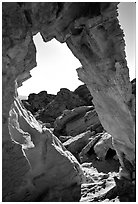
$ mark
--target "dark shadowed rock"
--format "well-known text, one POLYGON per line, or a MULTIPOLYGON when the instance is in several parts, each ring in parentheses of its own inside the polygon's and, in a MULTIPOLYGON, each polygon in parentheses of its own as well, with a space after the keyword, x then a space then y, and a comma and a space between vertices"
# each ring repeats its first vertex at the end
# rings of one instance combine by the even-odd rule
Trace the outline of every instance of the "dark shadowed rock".
POLYGON ((35 112, 32 106, 28 101, 29 100, 22 100, 22 102, 25 108, 31 112, 33 114, 35 114, 35 112))
POLYGON ((38 116, 36 118, 42 121, 43 122, 48 122, 53 123, 57 117, 61 115, 65 109, 69 109, 70 110, 76 107, 77 107, 81 106, 85 104, 85 102, 72 92, 69 90, 65 88, 62 88, 57 94, 57 95, 54 100, 47 105, 44 110, 40 112, 38 116))
POLYGON ((55 98, 55 95, 49 94, 48 95, 46 91, 41 91, 40 93, 36 94, 30 94, 28 98, 28 101, 32 106, 34 110, 39 110, 43 108, 55 98))
POLYGON ((132 87, 132 95, 133 93, 136 97, 136 78, 131 81, 132 87))
POLYGON ((33 93, 28 96, 28 100, 22 100, 23 104, 24 104, 25 108, 32 112, 32 114, 34 114, 39 110, 41 110, 46 107, 46 105, 52 101, 55 97, 55 95, 49 94, 48 95, 47 91, 42 91, 37 94, 33 93))
POLYGON ((77 89, 75 89, 74 93, 78 95, 79 97, 85 101, 87 106, 93 105, 92 100, 93 98, 90 92, 85 84, 84 85, 80 85, 77 89))

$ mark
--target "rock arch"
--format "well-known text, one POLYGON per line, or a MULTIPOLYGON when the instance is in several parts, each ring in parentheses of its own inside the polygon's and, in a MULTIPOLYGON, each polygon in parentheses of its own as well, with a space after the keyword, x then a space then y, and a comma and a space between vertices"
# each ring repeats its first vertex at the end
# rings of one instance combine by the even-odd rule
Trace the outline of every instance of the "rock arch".
POLYGON ((79 3, 77 2, 73 3, 69 2, 65 3, 61 2, 47 3, 44 2, 38 3, 29 2, 27 3, 6 2, 2 4, 3 24, 3 53, 2 92, 3 95, 2 100, 3 144, 3 197, 4 201, 11 201, 12 199, 18 201, 21 194, 26 195, 21 199, 25 201, 34 199, 32 195, 36 194, 35 190, 28 199, 27 194, 21 192, 16 194, 16 190, 22 183, 22 176, 28 172, 29 166, 27 161, 22 152, 20 145, 12 143, 9 133, 8 124, 9 111, 16 95, 16 85, 15 81, 17 80, 18 84, 29 77, 29 71, 36 66, 36 53, 35 46, 33 42, 33 36, 39 32, 45 43, 55 37, 61 43, 66 42, 74 55, 80 60, 82 67, 77 70, 79 78, 86 84, 93 97, 93 102, 101 122, 104 127, 112 136, 114 141, 114 145, 119 157, 122 168, 121 174, 131 180, 132 171, 135 167, 135 98, 132 91, 127 64, 125 57, 123 33, 120 27, 117 17, 117 3, 79 3), (130 162, 132 167, 131 170, 127 168, 125 160, 130 162))

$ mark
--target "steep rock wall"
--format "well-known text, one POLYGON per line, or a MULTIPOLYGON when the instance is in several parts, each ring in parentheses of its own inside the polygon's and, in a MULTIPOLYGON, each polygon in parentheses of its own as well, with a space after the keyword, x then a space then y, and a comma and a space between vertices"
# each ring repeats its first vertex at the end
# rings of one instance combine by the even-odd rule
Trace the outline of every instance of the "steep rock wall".
MULTIPOLYGON (((111 134, 114 139, 114 145, 119 155, 121 164, 124 169, 124 173, 128 171, 125 165, 124 159, 128 160, 134 168, 135 154, 135 135, 134 131, 135 107, 135 98, 132 94, 127 65, 125 58, 123 34, 120 28, 117 18, 117 3, 105 3, 99 2, 87 3, 83 2, 65 3, 61 2, 57 3, 47 3, 43 2, 39 3, 10 2, 6 2, 2 4, 3 23, 2 36, 3 43, 2 52, 3 61, 2 80, 3 80, 2 91, 3 96, 2 101, 3 143, 3 182, 6 186, 3 191, 3 196, 10 196, 13 186, 20 186, 22 177, 29 170, 28 161, 23 155, 20 145, 11 142, 8 127, 8 119, 10 107, 16 94, 15 81, 21 74, 24 74, 36 66, 36 52, 32 36, 40 32, 45 43, 55 37, 60 42, 66 42, 68 46, 76 57, 81 61, 83 68, 78 69, 78 74, 80 79, 85 82, 93 97, 93 102, 103 127, 111 134), (17 170, 19 173, 19 177, 16 177, 17 170), (14 174, 10 171, 11 167, 14 174), (22 164, 24 167, 22 170, 22 164)), ((131 172, 123 175, 129 177, 131 172)))

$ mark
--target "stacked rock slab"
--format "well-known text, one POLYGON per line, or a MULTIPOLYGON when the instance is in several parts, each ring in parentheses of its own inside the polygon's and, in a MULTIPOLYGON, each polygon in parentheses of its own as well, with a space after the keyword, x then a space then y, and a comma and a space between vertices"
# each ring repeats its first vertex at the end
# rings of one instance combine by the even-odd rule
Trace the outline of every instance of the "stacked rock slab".
POLYGON ((36 117, 37 120, 41 120, 43 122, 49 122, 53 125, 54 122, 57 117, 60 116, 65 109, 69 109, 69 110, 80 106, 85 105, 85 101, 82 100, 79 96, 74 94, 74 93, 69 90, 65 88, 62 88, 57 94, 53 100, 46 106, 45 106, 44 110, 38 112, 40 113, 36 117))
POLYGON ((93 138, 95 134, 95 132, 88 131, 83 133, 82 133, 76 136, 71 138, 62 144, 78 159, 79 159, 79 154, 84 147, 88 144, 92 136, 93 138))
POLYGON ((77 120, 78 121, 79 119, 79 127, 76 131, 75 133, 75 130, 73 130, 71 135, 74 136, 85 131, 87 127, 84 121, 84 117, 87 112, 94 109, 94 107, 92 106, 80 106, 82 107, 78 107, 71 110, 65 110, 64 109, 63 114, 56 118, 55 122, 54 123, 54 131, 56 135, 59 135, 63 133, 66 135, 70 135, 71 132, 67 132, 66 129, 66 125, 70 123, 73 123, 75 119, 75 125, 77 120), (80 124, 80 120, 82 120, 81 122, 80 124))
MULTIPOLYGON (((54 132, 57 136, 62 134, 65 135, 71 136, 75 136, 88 130, 88 129, 92 131, 96 131, 97 128, 101 127, 101 123, 100 122, 97 114, 93 106, 81 106, 71 110, 67 110, 63 111, 63 114, 56 119, 54 123, 54 132)), ((102 127, 101 130, 102 132, 102 127)))
POLYGON ((127 64, 125 58, 123 33, 120 28, 117 16, 117 3, 87 2, 73 2, 39 2, 41 3, 33 2, 4 2, 2 5, 2 46, 2 61, 3 65, 2 74, 2 93, 3 95, 2 99, 3 151, 3 182, 6 186, 3 191, 3 197, 12 196, 12 189, 14 185, 18 188, 21 184, 22 177, 28 170, 28 161, 23 155, 20 145, 12 142, 9 134, 8 125, 8 118, 11 105, 13 103, 15 94, 15 80, 21 75, 29 71, 36 66, 36 51, 33 40, 33 36, 39 32, 45 42, 55 38, 61 43, 66 42, 68 46, 76 57, 81 61, 82 68, 78 69, 79 78, 86 84, 93 97, 93 101, 100 120, 104 128, 113 138, 115 148, 119 156, 122 167, 126 173, 124 176, 129 177, 130 173, 125 166, 124 160, 128 160, 134 168, 135 154, 135 119, 134 106, 135 98, 132 93, 127 64), (16 173, 18 171, 18 177, 16 173))

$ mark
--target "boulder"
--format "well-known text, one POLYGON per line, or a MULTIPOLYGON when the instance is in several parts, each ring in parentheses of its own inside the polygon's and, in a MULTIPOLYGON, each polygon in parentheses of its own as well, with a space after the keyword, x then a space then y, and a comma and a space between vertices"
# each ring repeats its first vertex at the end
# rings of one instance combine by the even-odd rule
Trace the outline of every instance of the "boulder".
POLYGON ((93 138, 90 138, 90 140, 88 144, 83 148, 79 154, 79 156, 81 163, 88 160, 91 154, 96 154, 96 156, 98 159, 100 161, 108 159, 113 159, 111 158, 118 160, 118 158, 116 154, 115 150, 112 143, 112 139, 111 135, 106 132, 102 132, 104 133, 96 134, 95 134, 93 138))
MULTIPOLYGON (((80 106, 82 107, 78 107, 71 110, 64 110, 62 115, 57 118, 56 119, 54 123, 54 133, 57 135, 64 131, 65 128, 67 123, 71 122, 69 121, 74 121, 75 118, 75 121, 82 117, 86 114, 87 111, 92 110, 93 110, 93 106, 80 106)), ((67 134, 65 131, 65 135, 67 134)))
POLYGON ((65 88, 62 88, 57 94, 54 100, 47 105, 44 109, 44 110, 40 112, 38 116, 36 118, 42 121, 43 122, 49 122, 53 124, 56 118, 62 114, 65 109, 69 109, 70 110, 76 107, 82 106, 86 104, 85 103, 82 99, 80 99, 78 95, 76 95, 72 92, 69 90, 65 88))
POLYGON ((74 93, 78 95, 79 97, 85 101, 87 106, 93 105, 92 100, 93 98, 90 92, 85 84, 84 85, 80 85, 77 89, 74 90, 74 93))
POLYGON ((89 143, 91 136, 92 138, 95 134, 95 132, 87 131, 87 132, 80 134, 70 139, 63 143, 63 144, 75 157, 79 159, 79 154, 84 147, 89 143))
POLYGON ((106 157, 107 153, 109 150, 110 149, 114 150, 114 148, 112 142, 112 136, 106 132, 103 134, 102 134, 101 138, 99 140, 94 146, 94 151, 99 159, 102 160, 104 160, 106 157))
POLYGON ((26 109, 27 108, 29 111, 30 109, 28 106, 29 103, 30 108, 31 106, 31 111, 33 114, 39 110, 43 109, 43 108, 55 98, 55 95, 49 94, 48 95, 47 91, 42 91, 37 94, 33 93, 28 96, 28 100, 24 100, 26 101, 22 100, 22 101, 26 109), (26 102, 28 102, 28 103, 27 105, 26 102))
POLYGON ((67 123, 65 127, 65 131, 67 135, 69 135, 74 136, 86 131, 87 130, 95 131, 98 127, 99 126, 101 126, 101 124, 99 120, 98 116, 95 110, 90 110, 85 113, 85 115, 80 115, 77 117, 71 118, 73 119, 68 122, 67 123))
POLYGON ((79 154, 79 156, 81 163, 84 161, 85 161, 89 151, 92 149, 93 149, 94 145, 98 142, 101 137, 101 134, 95 134, 97 135, 93 135, 95 136, 91 138, 86 146, 84 146, 84 147, 79 154))
POLYGON ((52 133, 49 129, 42 130, 40 125, 29 111, 27 112, 25 108, 22 105, 20 101, 16 98, 11 108, 9 118, 9 130, 12 140, 22 146, 23 151, 24 155, 28 162, 30 167, 24 176, 21 184, 17 187, 13 186, 12 193, 5 197, 5 201, 21 202, 32 201, 70 201, 79 201, 81 194, 80 195, 81 186, 80 186, 83 179, 83 173, 79 164, 75 158, 62 144, 52 133))

